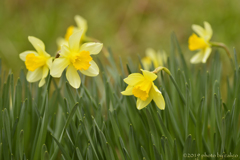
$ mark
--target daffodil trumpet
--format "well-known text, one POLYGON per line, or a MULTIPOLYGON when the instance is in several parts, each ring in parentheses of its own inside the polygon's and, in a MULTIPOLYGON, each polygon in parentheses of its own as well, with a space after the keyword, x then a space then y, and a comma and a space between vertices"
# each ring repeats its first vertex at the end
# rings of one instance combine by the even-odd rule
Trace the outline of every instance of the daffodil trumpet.
POLYGON ((164 110, 165 108, 165 101, 160 90, 155 86, 153 81, 156 80, 157 76, 155 73, 145 70, 141 69, 142 73, 143 74, 138 73, 134 73, 130 74, 127 78, 124 79, 124 82, 128 84, 128 85, 124 92, 123 90, 121 93, 123 95, 128 95, 126 96, 133 95, 137 98, 137 102, 136 106, 138 110, 140 110, 144 108, 153 100, 159 109, 164 110))

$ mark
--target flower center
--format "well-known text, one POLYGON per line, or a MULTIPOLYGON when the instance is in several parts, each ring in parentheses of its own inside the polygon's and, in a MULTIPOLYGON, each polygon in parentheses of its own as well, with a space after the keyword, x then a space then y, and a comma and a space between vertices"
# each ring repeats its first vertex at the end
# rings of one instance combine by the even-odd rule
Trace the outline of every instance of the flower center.
POLYGON ((149 92, 152 86, 152 82, 146 79, 139 84, 135 86, 134 87, 132 91, 132 92, 134 96, 139 98, 144 101, 149 97, 149 92))
POLYGON ((70 36, 72 35, 74 30, 74 26, 71 26, 67 28, 67 31, 65 35, 65 40, 67 40, 68 41, 70 36))
POLYGON ((46 63, 47 58, 46 58, 43 56, 37 56, 33 53, 31 53, 27 55, 26 58, 25 64, 27 69, 30 71, 33 71, 40 67, 45 65, 46 63))
POLYGON ((82 70, 80 69, 86 70, 92 65, 89 63, 92 59, 91 55, 90 57, 90 52, 88 51, 82 51, 78 53, 77 53, 72 56, 71 61, 73 65, 77 70, 82 70))
POLYGON ((203 38, 198 37, 196 34, 192 34, 189 38, 189 49, 192 51, 199 49, 203 49, 207 47, 208 45, 203 38))

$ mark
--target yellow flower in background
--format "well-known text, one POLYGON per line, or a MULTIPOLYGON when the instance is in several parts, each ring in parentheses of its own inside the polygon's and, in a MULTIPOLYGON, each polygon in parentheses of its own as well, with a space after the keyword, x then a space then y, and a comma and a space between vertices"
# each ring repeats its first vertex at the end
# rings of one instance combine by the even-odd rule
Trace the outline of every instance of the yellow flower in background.
POLYGON ((151 48, 147 48, 149 49, 146 49, 146 57, 142 58, 142 62, 144 69, 149 70, 150 70, 150 69, 152 65, 153 62, 154 67, 157 68, 159 66, 163 66, 164 64, 164 62, 165 64, 167 60, 167 56, 165 52, 166 51, 161 50, 163 51, 157 51, 157 52, 151 48))
POLYGON ((61 76, 64 69, 67 68, 66 75, 66 77, 69 82, 69 84, 75 88, 79 88, 81 83, 81 80, 78 71, 88 76, 97 76, 99 73, 99 69, 97 65, 92 59, 91 55, 95 55, 99 53, 104 45, 101 43, 85 43, 82 45, 80 45, 80 41, 82 36, 83 36, 84 30, 82 30, 72 34, 69 38, 68 45, 62 45, 60 55, 60 57, 55 59, 53 63, 51 68, 50 73, 53 77, 57 77, 57 78, 61 76))
POLYGON ((203 62, 201 63, 206 63, 207 60, 210 55, 210 54, 212 50, 210 42, 209 42, 212 36, 212 30, 211 26, 208 22, 204 22, 204 28, 198 25, 192 25, 192 29, 197 33, 197 36, 194 32, 189 38, 189 49, 192 51, 198 50, 198 52, 191 58, 190 62, 193 63, 198 63, 203 62))
POLYGON ((128 84, 126 90, 121 92, 123 95, 135 95, 133 96, 137 97, 137 109, 139 109, 139 110, 145 107, 146 107, 153 99, 159 109, 164 110, 165 108, 165 102, 163 97, 161 93, 158 89, 154 84, 153 82, 157 77, 158 76, 154 73, 144 70, 141 69, 141 70, 143 74, 138 73, 134 73, 130 74, 127 78, 124 79, 124 82, 128 84))
POLYGON ((37 51, 27 51, 23 52, 19 55, 21 60, 23 60, 25 63, 26 67, 28 70, 27 77, 27 81, 31 82, 35 82, 40 80, 39 85, 39 87, 43 86, 45 83, 45 78, 47 77, 48 73, 49 70, 52 64, 52 58, 45 50, 45 46, 43 42, 39 39, 35 37, 29 36, 28 39, 33 46, 36 50, 37 51))
POLYGON ((57 40, 57 44, 59 48, 60 49, 62 45, 66 45, 67 47, 69 38, 73 33, 80 31, 81 30, 83 30, 83 34, 81 38, 81 42, 80 40, 81 43, 86 37, 86 32, 88 27, 87 25, 87 21, 85 19, 78 15, 77 14, 74 18, 77 25, 77 27, 73 26, 68 27, 65 35, 65 38, 58 38, 57 40))

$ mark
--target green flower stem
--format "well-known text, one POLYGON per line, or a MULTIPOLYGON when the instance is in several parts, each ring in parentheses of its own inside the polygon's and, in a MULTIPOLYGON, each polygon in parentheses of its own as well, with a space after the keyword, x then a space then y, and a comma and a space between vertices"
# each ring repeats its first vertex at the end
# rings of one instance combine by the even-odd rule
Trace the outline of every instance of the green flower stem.
MULTIPOLYGON (((181 92, 181 91, 178 86, 175 80, 171 74, 171 73, 167 68, 160 66, 158 67, 153 71, 152 72, 156 74, 162 70, 166 72, 170 77, 170 78, 174 85, 177 90, 177 91, 179 94, 181 99, 184 104, 185 105, 186 105, 186 101, 182 93, 181 92)), ((190 115, 195 125, 196 125, 196 119, 193 113, 191 107, 190 110, 190 115)))
MULTIPOLYGON (((179 94, 181 99, 184 104, 185 105, 186 105, 186 101, 178 86, 175 80, 171 74, 170 75, 169 74, 170 78, 174 85, 177 90, 177 91, 179 94)), ((195 125, 196 125, 196 119, 193 113, 191 107, 190 110, 190 115, 195 125)))
POLYGON ((216 42, 208 42, 214 47, 218 47, 223 48, 226 52, 231 62, 231 64, 233 68, 234 70, 235 68, 234 64, 233 59, 228 48, 227 47, 224 43, 216 42))

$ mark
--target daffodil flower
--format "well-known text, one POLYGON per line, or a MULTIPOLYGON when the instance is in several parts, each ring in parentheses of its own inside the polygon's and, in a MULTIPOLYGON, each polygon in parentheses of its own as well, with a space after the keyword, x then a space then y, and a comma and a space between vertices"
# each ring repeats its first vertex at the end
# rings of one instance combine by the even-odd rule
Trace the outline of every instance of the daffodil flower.
POLYGON ((49 70, 52 64, 52 58, 45 50, 45 46, 43 42, 39 39, 35 37, 29 36, 28 39, 33 46, 36 50, 37 51, 27 51, 23 52, 19 55, 21 60, 23 60, 25 63, 26 67, 28 70, 27 77, 27 81, 31 82, 35 82, 40 80, 39 85, 39 87, 43 86, 45 83, 45 78, 47 77, 48 73, 49 70))
POLYGON ((210 40, 213 34, 211 26, 208 22, 204 22, 204 28, 198 25, 192 25, 192 29, 199 35, 197 36, 194 32, 189 38, 189 49, 192 51, 198 50, 198 52, 191 58, 190 62, 193 63, 198 63, 203 62, 201 63, 206 63, 207 60, 210 55, 210 54, 212 50, 210 40))
POLYGON ((153 82, 157 77, 157 75, 155 73, 144 70, 141 69, 141 70, 143 74, 138 73, 134 73, 130 74, 127 78, 124 79, 124 82, 128 84, 126 90, 121 92, 123 95, 135 95, 133 96, 137 97, 137 109, 139 109, 139 110, 145 107, 153 100, 156 104, 159 109, 164 110, 165 108, 165 102, 163 97, 161 93, 158 89, 154 84, 153 82))
POLYGON ((59 77, 61 76, 64 69, 67 68, 66 75, 66 77, 72 87, 76 88, 80 88, 81 80, 78 71, 88 76, 97 76, 99 73, 99 69, 97 65, 92 59, 91 55, 95 55, 99 53, 103 47, 102 43, 85 43, 81 45, 80 44, 81 37, 83 36, 83 30, 81 30, 81 31, 73 33, 70 37, 68 43, 68 45, 62 45, 60 54, 59 58, 56 58, 53 63, 51 68, 50 73, 53 77, 59 77))
POLYGON ((83 34, 81 38, 81 39, 80 43, 81 42, 86 38, 86 34, 88 26, 87 25, 87 21, 85 19, 78 15, 77 14, 74 18, 77 25, 77 27, 73 26, 68 27, 65 35, 65 38, 59 38, 58 37, 57 42, 59 49, 60 49, 62 45, 66 45, 67 47, 69 38, 73 33, 80 31, 81 30, 83 30, 83 34))
POLYGON ((142 58, 142 62, 144 69, 149 70, 150 70, 150 69, 152 65, 153 62, 154 67, 157 68, 159 66, 163 66, 164 64, 167 60, 167 56, 165 52, 166 51, 157 51, 157 52, 151 48, 147 48, 149 49, 146 49, 146 57, 142 58))

